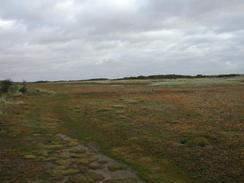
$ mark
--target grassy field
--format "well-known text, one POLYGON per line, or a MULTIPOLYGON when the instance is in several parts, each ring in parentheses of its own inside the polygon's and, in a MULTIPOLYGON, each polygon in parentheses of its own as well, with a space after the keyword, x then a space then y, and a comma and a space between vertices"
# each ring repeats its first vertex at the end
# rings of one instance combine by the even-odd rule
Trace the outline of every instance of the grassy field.
POLYGON ((241 183, 244 179, 243 172, 244 160, 244 77, 229 78, 157 80, 121 80, 70 82, 54 83, 28 83, 28 88, 36 88, 38 92, 31 92, 25 95, 12 95, 2 96, 0 103, 0 182, 56 182, 60 181, 90 183, 131 183, 136 182, 163 183, 241 183), (109 164, 105 166, 114 177, 102 173, 105 161, 109 164), (76 148, 81 146, 87 150, 81 153, 81 148, 74 154, 76 148), (80 167, 74 163, 80 162, 80 167), (98 161, 99 157, 104 157, 98 161))

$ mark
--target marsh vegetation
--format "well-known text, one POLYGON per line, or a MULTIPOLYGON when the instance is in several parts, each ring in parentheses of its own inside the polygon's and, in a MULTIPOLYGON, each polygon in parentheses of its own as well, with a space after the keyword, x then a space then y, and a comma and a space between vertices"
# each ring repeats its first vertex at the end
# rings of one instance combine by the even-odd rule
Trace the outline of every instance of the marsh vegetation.
POLYGON ((27 92, 21 95, 7 94, 1 94, 0 109, 0 182, 71 182, 94 183, 137 183, 141 182, 156 183, 217 183, 241 183, 243 179, 243 158, 244 84, 243 76, 229 78, 165 79, 129 80, 104 80, 98 81, 26 83, 27 92))

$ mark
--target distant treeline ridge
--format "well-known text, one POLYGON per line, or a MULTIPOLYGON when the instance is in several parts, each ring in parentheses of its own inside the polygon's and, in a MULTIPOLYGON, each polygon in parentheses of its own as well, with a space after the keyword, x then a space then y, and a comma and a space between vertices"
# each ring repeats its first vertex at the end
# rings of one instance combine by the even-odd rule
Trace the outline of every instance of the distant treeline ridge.
POLYGON ((241 76, 241 74, 230 74, 214 75, 204 75, 200 74, 196 75, 182 75, 172 74, 168 74, 166 75, 154 75, 144 76, 126 77, 118 79, 118 80, 131 79, 173 79, 190 78, 215 78, 230 77, 234 77, 241 76))
MULTIPOLYGON (((167 74, 165 75, 156 75, 142 76, 144 75, 136 76, 125 77, 121 78, 113 79, 111 80, 128 80, 145 79, 182 79, 187 78, 191 79, 196 78, 218 78, 229 77, 233 77, 244 76, 241 74, 229 74, 211 75, 204 75, 200 74, 196 75, 185 75, 171 74, 167 74)), ((104 78, 93 78, 95 79, 79 80, 68 80, 52 81, 55 82, 71 82, 88 81, 99 81, 106 80, 110 80, 112 79, 104 78)), ((49 81, 44 81, 40 80, 42 81, 37 81, 34 83, 42 83, 51 82, 49 81)))

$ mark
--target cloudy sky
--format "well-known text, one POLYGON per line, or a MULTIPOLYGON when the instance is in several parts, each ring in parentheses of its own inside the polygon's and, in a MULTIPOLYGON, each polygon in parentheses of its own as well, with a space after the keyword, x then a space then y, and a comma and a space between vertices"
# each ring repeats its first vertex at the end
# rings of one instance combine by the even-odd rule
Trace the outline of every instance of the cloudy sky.
POLYGON ((38 80, 85 79, 89 78, 106 77, 113 78, 127 76, 174 73, 179 74, 208 74, 231 73, 244 73, 244 0, 113 0, 0 0, 0 79, 10 78, 14 80, 25 80, 29 81, 38 80))

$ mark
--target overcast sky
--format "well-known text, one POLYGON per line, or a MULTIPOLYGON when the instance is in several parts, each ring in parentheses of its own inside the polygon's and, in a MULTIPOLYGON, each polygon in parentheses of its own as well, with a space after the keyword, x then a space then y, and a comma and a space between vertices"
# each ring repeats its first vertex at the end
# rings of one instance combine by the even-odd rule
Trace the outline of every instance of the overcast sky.
POLYGON ((40 80, 85 79, 89 78, 106 77, 112 78, 128 76, 175 73, 180 74, 209 74, 232 73, 244 73, 244 0, 0 0, 0 79, 10 78, 14 80, 25 80, 29 81, 40 80))

